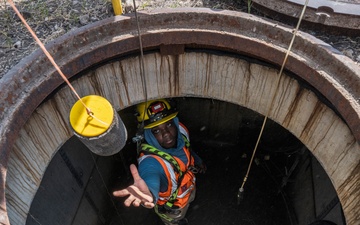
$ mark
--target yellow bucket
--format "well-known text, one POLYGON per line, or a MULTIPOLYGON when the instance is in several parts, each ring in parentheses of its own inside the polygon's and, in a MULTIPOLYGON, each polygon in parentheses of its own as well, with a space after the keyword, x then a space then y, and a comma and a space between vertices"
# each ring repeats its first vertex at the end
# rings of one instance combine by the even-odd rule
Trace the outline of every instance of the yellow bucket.
POLYGON ((127 137, 127 133, 126 128, 121 119, 108 100, 100 96, 94 95, 90 95, 82 98, 75 103, 71 109, 69 119, 75 135, 93 152, 98 155, 107 156, 112 155, 120 151, 125 145, 127 137), (85 105, 92 113, 89 115, 85 105))

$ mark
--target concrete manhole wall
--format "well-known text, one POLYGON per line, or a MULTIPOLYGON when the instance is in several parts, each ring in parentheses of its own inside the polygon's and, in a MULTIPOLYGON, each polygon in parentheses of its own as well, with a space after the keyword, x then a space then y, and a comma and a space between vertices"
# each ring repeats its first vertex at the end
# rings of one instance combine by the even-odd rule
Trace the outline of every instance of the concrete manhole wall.
MULTIPOLYGON (((320 101, 312 91, 300 87, 297 81, 287 76, 283 76, 279 90, 274 89, 277 74, 276 70, 237 58, 200 52, 182 51, 188 47, 200 47, 247 55, 271 63, 276 66, 281 65, 287 45, 292 35, 290 30, 246 14, 227 11, 216 12, 205 9, 178 9, 164 12, 143 13, 139 16, 143 26, 143 44, 145 49, 160 49, 161 54, 157 52, 146 54, 145 59, 147 89, 149 98, 188 96, 214 98, 244 106, 265 115, 271 96, 276 90, 276 101, 270 117, 298 137, 319 160, 331 179, 342 203, 347 224, 356 224, 359 216, 359 165, 360 153, 359 148, 360 132, 358 127, 359 121, 359 68, 344 56, 338 54, 327 45, 306 34, 302 34, 298 37, 286 68, 307 82, 332 103, 339 115, 320 101)), ((66 86, 39 107, 37 106, 63 82, 40 53, 34 53, 1 79, 1 136, 2 190, 2 222, 6 224, 6 204, 10 219, 15 224, 24 224, 31 203, 47 166, 58 149, 72 134, 67 123, 69 110, 76 100, 66 86), (5 198, 5 182, 7 204, 5 198)), ((105 64, 73 81, 75 88, 81 96, 96 94, 104 96, 119 110, 144 100, 144 96, 137 56, 105 63, 115 57, 128 55, 138 51, 135 18, 122 16, 85 27, 54 42, 49 48, 54 57, 63 68, 64 73, 71 77, 100 63, 105 64)))

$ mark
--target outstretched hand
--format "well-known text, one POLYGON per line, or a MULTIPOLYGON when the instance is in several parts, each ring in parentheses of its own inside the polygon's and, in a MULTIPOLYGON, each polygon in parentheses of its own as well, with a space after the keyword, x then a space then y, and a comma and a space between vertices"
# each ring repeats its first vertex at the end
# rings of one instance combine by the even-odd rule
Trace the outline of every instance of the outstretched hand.
POLYGON ((130 170, 134 180, 134 184, 127 187, 127 188, 113 192, 114 197, 123 197, 128 196, 128 197, 124 202, 125 206, 129 207, 129 206, 133 205, 136 207, 140 207, 138 206, 142 205, 147 208, 152 208, 156 205, 152 202, 154 201, 152 195, 143 179, 141 178, 135 165, 131 163, 130 168, 130 170))
POLYGON ((196 165, 196 167, 198 171, 198 173, 205 173, 207 169, 207 167, 205 163, 203 161, 200 165, 196 165))

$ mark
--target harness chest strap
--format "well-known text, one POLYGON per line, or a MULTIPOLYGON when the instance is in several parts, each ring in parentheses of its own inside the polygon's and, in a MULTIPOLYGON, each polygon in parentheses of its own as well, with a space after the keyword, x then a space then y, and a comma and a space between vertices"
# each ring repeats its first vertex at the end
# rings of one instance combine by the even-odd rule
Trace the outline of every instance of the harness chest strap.
POLYGON ((161 151, 150 145, 146 144, 142 144, 142 151, 148 152, 158 156, 164 159, 170 163, 173 167, 175 172, 176 172, 179 174, 178 185, 177 189, 171 195, 169 199, 166 204, 168 207, 172 207, 175 200, 176 200, 180 186, 182 180, 184 176, 184 174, 181 170, 180 166, 174 157, 173 157, 169 154, 161 151))
MULTIPOLYGON (((176 160, 175 159, 175 158, 168 154, 159 150, 152 146, 147 144, 141 144, 141 151, 150 153, 159 157, 165 160, 171 164, 175 172, 179 174, 177 182, 177 186, 176 190, 172 193, 167 202, 163 205, 163 209, 160 209, 158 205, 156 203, 155 208, 155 212, 162 218, 170 222, 174 221, 173 219, 168 216, 163 212, 160 211, 165 210, 174 214, 180 213, 180 211, 173 208, 175 200, 177 199, 179 191, 180 190, 182 181, 185 176, 186 172, 184 174, 182 171, 180 166, 176 160)), ((183 138, 185 142, 185 146, 189 149, 189 164, 191 160, 191 155, 189 147, 190 147, 190 143, 186 137, 186 136, 182 135, 183 138)))
MULTIPOLYGON (((156 148, 148 144, 142 144, 141 146, 141 150, 158 156, 169 162, 172 166, 175 172, 179 174, 179 177, 177 183, 177 188, 171 195, 168 200, 164 205, 165 206, 170 209, 172 208, 175 201, 178 195, 181 184, 182 181, 186 173, 187 172, 183 173, 180 166, 174 157, 167 153, 159 150, 156 148)), ((187 137, 183 134, 182 133, 182 137, 185 143, 185 145, 189 150, 189 160, 189 164, 191 160, 191 156, 190 143, 187 137)))
POLYGON ((178 195, 179 190, 181 185, 180 185, 185 174, 181 170, 180 166, 176 160, 170 155, 166 153, 161 151, 150 145, 146 144, 142 144, 141 146, 142 151, 147 152, 160 157, 165 160, 169 162, 172 166, 175 172, 179 173, 179 177, 177 183, 177 187, 176 189, 171 195, 167 202, 162 206, 164 208, 159 208, 159 207, 156 203, 155 208, 155 212, 162 218, 167 221, 171 223, 175 221, 174 219, 166 215, 166 212, 170 212, 173 214, 177 214, 181 212, 178 210, 174 210, 173 207, 175 201, 178 195))

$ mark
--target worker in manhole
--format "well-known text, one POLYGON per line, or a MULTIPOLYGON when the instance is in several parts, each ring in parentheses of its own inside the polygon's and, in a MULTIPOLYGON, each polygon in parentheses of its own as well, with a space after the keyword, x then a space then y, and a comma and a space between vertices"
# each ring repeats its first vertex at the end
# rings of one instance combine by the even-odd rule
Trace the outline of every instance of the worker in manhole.
POLYGON ((114 196, 119 197, 123 197, 128 196, 124 202, 125 206, 133 206, 138 207, 141 205, 147 208, 154 208, 158 215, 166 225, 179 224, 189 224, 185 216, 188 209, 189 205, 195 198, 195 173, 205 173, 206 167, 201 158, 195 152, 191 150, 188 130, 179 120, 177 116, 178 112, 175 108, 170 105, 168 101, 164 99, 143 102, 137 106, 137 118, 140 129, 143 127, 143 134, 144 140, 139 149, 138 170, 135 165, 129 166, 135 183, 124 189, 114 192, 114 196))

